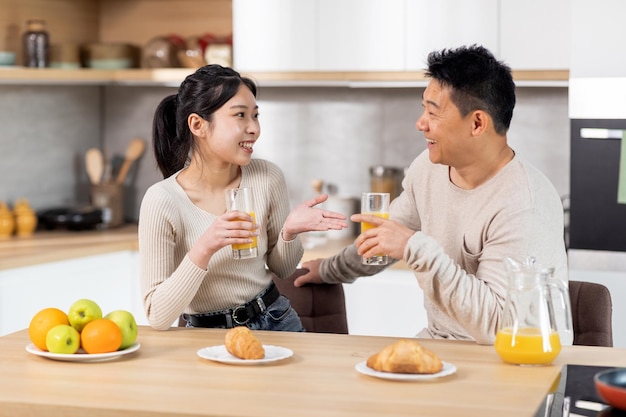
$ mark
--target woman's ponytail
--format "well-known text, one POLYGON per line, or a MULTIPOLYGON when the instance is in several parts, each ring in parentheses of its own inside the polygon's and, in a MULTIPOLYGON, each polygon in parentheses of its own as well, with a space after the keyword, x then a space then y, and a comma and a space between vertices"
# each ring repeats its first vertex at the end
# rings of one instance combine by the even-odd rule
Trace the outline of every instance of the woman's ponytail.
POLYGON ((163 99, 156 109, 153 121, 153 148, 157 164, 164 177, 167 178, 184 167, 190 150, 189 135, 183 135, 183 138, 179 138, 177 134, 176 118, 177 108, 177 95, 170 95, 163 99))

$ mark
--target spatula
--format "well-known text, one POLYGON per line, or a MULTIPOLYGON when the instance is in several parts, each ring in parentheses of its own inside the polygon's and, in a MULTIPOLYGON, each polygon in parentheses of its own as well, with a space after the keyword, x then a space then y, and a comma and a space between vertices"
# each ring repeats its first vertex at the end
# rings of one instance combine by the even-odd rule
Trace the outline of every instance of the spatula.
POLYGON ((95 148, 91 148, 87 150, 85 157, 85 161, 87 174, 91 183, 94 185, 100 184, 103 175, 104 167, 104 159, 102 153, 99 149, 95 148))
POLYGON ((145 140, 138 138, 133 138, 130 142, 126 150, 125 159, 121 167, 116 179, 116 183, 120 184, 123 183, 133 162, 139 158, 142 154, 145 148, 145 140))

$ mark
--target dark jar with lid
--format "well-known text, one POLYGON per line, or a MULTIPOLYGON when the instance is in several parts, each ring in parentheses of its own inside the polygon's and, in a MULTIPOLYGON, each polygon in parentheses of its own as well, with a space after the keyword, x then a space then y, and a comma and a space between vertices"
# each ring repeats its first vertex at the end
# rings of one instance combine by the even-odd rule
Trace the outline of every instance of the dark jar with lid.
POLYGON ((391 201, 401 193, 402 189, 403 170, 395 167, 381 166, 373 166, 369 168, 370 176, 370 192, 376 192, 389 193, 391 201))
POLYGON ((45 21, 41 20, 28 20, 26 31, 23 35, 23 60, 24 66, 28 67, 43 68, 48 66, 49 60, 49 35, 46 29, 45 21))

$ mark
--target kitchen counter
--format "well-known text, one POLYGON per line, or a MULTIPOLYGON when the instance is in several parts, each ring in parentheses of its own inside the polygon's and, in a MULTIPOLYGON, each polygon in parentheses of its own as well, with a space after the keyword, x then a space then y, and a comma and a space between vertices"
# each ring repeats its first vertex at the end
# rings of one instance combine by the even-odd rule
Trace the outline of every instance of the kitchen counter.
POLYGON ((356 372, 355 366, 397 338, 310 333, 256 332, 262 343, 292 349, 293 356, 284 360, 257 366, 234 366, 199 358, 196 352, 204 347, 223 345, 225 330, 174 328, 167 331, 157 331, 141 325, 138 337, 141 346, 138 351, 110 361, 85 363, 55 361, 28 353, 25 348, 29 343, 27 331, 23 330, 0 338, 0 416, 43 415, 50 417, 93 416, 141 417, 150 415, 169 416, 248 416, 307 416, 362 417, 387 415, 400 416, 492 416, 533 417, 565 363, 604 366, 626 366, 626 351, 622 349, 580 346, 566 346, 552 366, 524 367, 504 364, 491 346, 459 341, 421 340, 423 346, 433 351, 443 360, 457 366, 456 373, 436 380, 404 382, 379 379, 356 372))
MULTIPOLYGON (((73 231, 62 230, 44 231, 37 231, 30 237, 20 237, 14 236, 8 239, 0 240, 0 270, 23 267, 50 262, 60 261, 89 256, 129 250, 138 250, 137 231, 137 224, 127 224, 120 227, 107 230, 73 231)), ((325 243, 312 247, 306 247, 302 261, 331 256, 337 253, 345 246, 351 243, 354 239, 344 239, 336 240, 328 239, 325 243)), ((407 269, 406 265, 401 261, 392 266, 393 269, 407 269)))
POLYGON ((22 267, 51 262, 121 251, 138 250, 137 233, 137 225, 129 224, 108 230, 70 231, 66 230, 36 231, 31 237, 20 237, 14 236, 8 239, 0 240, 0 270, 22 267))

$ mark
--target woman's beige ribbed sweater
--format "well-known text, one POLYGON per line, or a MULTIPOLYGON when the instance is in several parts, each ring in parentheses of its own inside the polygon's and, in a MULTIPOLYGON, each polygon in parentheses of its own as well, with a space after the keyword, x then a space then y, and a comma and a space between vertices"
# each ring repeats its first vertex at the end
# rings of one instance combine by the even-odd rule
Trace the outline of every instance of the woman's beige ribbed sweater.
POLYGON ((192 314, 224 310, 247 302, 269 285, 272 279, 272 272, 283 279, 293 273, 303 254, 303 250, 299 237, 286 243, 282 238, 281 230, 290 210, 286 182, 282 171, 271 162, 253 159, 249 165, 243 166, 240 187, 249 187, 253 189, 257 221, 260 225, 258 241, 259 256, 253 259, 233 260, 230 246, 224 247, 213 256, 205 269, 197 267, 186 255, 191 247, 215 220, 216 216, 201 209, 193 204, 176 180, 178 173, 151 186, 147 191, 142 201, 139 218, 139 249, 141 261, 141 289, 146 314, 151 327, 166 330, 183 312, 192 314))

